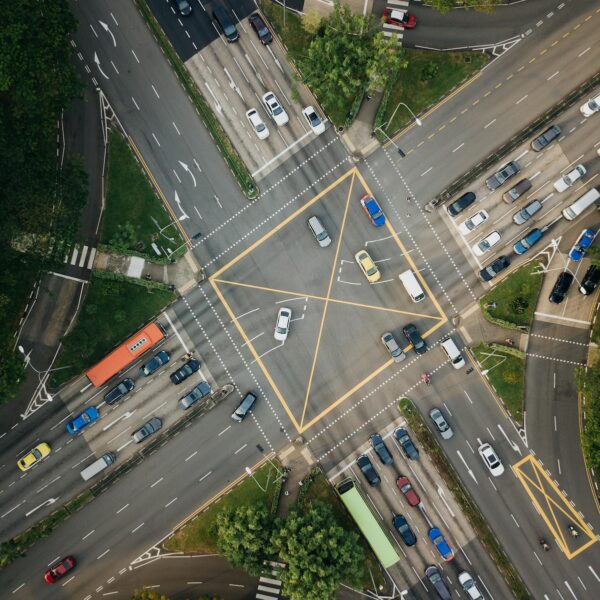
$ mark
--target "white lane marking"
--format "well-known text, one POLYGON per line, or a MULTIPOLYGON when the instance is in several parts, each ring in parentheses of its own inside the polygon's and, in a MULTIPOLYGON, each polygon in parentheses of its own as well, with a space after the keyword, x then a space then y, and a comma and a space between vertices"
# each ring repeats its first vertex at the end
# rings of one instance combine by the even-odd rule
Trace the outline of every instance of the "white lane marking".
POLYGON ((260 310, 260 307, 253 309, 241 315, 230 320, 230 324, 231 323, 235 321, 239 321, 242 318, 259 310, 260 310))
POLYGON ((454 153, 460 149, 465 145, 464 142, 462 143, 454 149, 453 148, 452 153, 454 153))
POLYGON ((227 427, 218 434, 218 438, 219 437, 224 433, 228 431, 231 427, 231 425, 230 425, 227 427))
POLYGON ((422 177, 429 173, 433 168, 434 167, 430 167, 430 168, 426 170, 426 171, 421 174, 421 178, 422 177))
POLYGON ((483 127, 485 128, 483 129, 487 129, 490 126, 496 122, 496 118, 495 118, 483 127))
POLYGON ((243 347, 257 339, 263 335, 264 335, 264 332, 261 332, 261 333, 254 337, 249 340, 243 344, 242 345, 241 347, 243 347))
POLYGON ((144 526, 144 522, 142 523, 132 530, 131 533, 134 533, 142 527, 144 526))
POLYGON ((203 481, 204 479, 210 475, 211 475, 212 471, 207 472, 204 476, 202 476, 199 480, 199 482, 203 481))
POLYGON ((120 508, 116 513, 117 514, 118 514, 124 510, 129 506, 129 503, 127 503, 127 504, 120 508))
POLYGON ((525 95, 518 100, 515 104, 517 105, 521 103, 523 101, 528 97, 528 94, 525 95))
POLYGON ((247 447, 247 444, 245 444, 233 453, 235 454, 233 455, 237 455, 240 452, 247 447))
POLYGON ((165 508, 169 507, 172 504, 176 501, 177 501, 178 498, 176 496, 175 498, 170 501, 170 502, 165 505, 165 508))
POLYGON ((186 462, 188 461, 196 455, 198 454, 198 451, 195 451, 184 460, 184 462, 186 462))
POLYGON ((549 81, 555 77, 555 76, 559 74, 559 71, 556 71, 556 72, 552 74, 552 75, 547 78, 547 81, 549 81))
POLYGON ((591 48, 592 47, 589 47, 587 48, 579 54, 578 53, 578 58, 579 58, 586 54, 591 48))
POLYGON ((162 481, 163 481, 163 477, 162 477, 159 479, 150 486, 152 488, 162 481))
POLYGON ((101 559, 104 556, 110 552, 110 549, 107 549, 106 551, 97 557, 97 560, 101 559))

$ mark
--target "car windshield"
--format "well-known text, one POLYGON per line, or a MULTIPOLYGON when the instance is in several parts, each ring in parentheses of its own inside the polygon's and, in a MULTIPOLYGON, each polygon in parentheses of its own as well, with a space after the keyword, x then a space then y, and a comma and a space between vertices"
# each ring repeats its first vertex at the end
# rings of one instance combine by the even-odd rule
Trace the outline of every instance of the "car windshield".
POLYGON ((38 460, 41 458, 41 454, 37 448, 32 450, 32 453, 35 459, 38 460))
POLYGON ((369 276, 374 274, 377 272, 377 268, 373 265, 372 267, 367 269, 367 273, 369 276))
POLYGON ((405 494, 409 492, 412 488, 410 484, 411 483, 406 483, 400 488, 402 492, 403 493, 405 494))
POLYGON ((320 120, 318 116, 313 112, 314 113, 309 113, 308 117, 312 125, 316 125, 319 124, 320 120))
POLYGON ((600 106, 594 99, 589 102, 589 108, 594 111, 598 110, 600 107, 600 106))
POLYGON ((262 122, 260 123, 256 123, 255 126, 257 132, 261 132, 265 130, 266 128, 266 126, 262 122))
POLYGON ((282 113, 283 111, 282 107, 280 105, 276 104, 272 105, 271 106, 274 115, 278 115, 282 113))
POLYGON ((263 25, 261 28, 260 26, 258 32, 261 37, 267 36, 269 33, 269 31, 266 26, 263 25))
POLYGON ((433 541, 436 546, 441 544, 445 542, 444 541, 443 536, 439 535, 435 537, 433 541))
POLYGON ((89 423, 91 419, 87 413, 82 413, 80 416, 80 417, 84 424, 85 423, 89 423))

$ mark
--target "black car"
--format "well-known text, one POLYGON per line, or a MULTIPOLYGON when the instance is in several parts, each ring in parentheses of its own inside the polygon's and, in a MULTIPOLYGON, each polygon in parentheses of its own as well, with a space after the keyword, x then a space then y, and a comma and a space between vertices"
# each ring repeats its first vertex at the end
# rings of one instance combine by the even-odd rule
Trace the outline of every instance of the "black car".
POLYGON ((189 377, 194 373, 198 371, 200 366, 200 360, 192 359, 187 362, 179 369, 170 375, 170 379, 173 384, 178 385, 189 377))
POLYGON ((192 13, 192 8, 188 0, 174 0, 174 4, 175 4, 177 8, 179 13, 183 16, 188 16, 192 13))
POLYGON ((162 420, 156 417, 153 417, 148 421, 139 429, 132 434, 135 443, 139 443, 154 433, 162 428, 162 420))
POLYGON ((572 282, 573 282, 574 276, 569 272, 565 271, 565 272, 560 273, 556 281, 549 297, 550 302, 557 304, 561 303, 564 299, 572 282))
POLYGON ((211 387, 207 382, 203 381, 193 388, 189 393, 182 397, 179 401, 179 407, 185 410, 192 406, 196 402, 201 399, 207 396, 211 393, 211 387))
POLYGON ((111 405, 113 404, 129 393, 130 391, 134 389, 135 385, 132 379, 128 378, 119 383, 119 384, 106 393, 104 397, 106 404, 111 405))
POLYGON ((449 215, 454 217, 460 213, 464 210, 469 206, 475 202, 476 196, 473 192, 466 192, 455 201, 448 205, 447 210, 449 215))
POLYGON ((360 455, 356 462, 359 467, 370 485, 375 486, 379 484, 381 480, 369 458, 365 455, 360 455))
POLYGON ((486 282, 491 280, 502 271, 507 268, 510 264, 510 259, 506 256, 500 256, 487 266, 480 271, 480 278, 486 282))
POLYGON ((400 445, 406 457, 412 460, 417 460, 419 457, 419 452, 412 440, 406 429, 400 427, 394 430, 394 435, 396 439, 400 445))
POLYGON ((429 565, 425 571, 425 575, 429 582, 434 588, 438 596, 442 600, 451 600, 451 594, 446 586, 441 574, 437 567, 434 565, 429 565))
POLYGON ((386 465, 393 463, 393 459, 383 440, 382 436, 378 434, 373 434, 369 439, 372 446, 375 452, 383 464, 386 465))
POLYGON ((250 15, 249 20, 250 24, 257 34, 262 44, 266 45, 272 42, 272 35, 270 31, 259 14, 255 12, 255 14, 250 15))
POLYGON ((491 176, 486 181, 486 185, 490 191, 493 191, 502 185, 508 180, 514 176, 520 171, 520 167, 516 161, 511 161, 505 165, 498 171, 491 176))
POLYGON ((417 354, 424 354, 427 350, 427 346, 414 324, 408 324, 403 328, 403 332, 409 343, 413 345, 414 349, 417 354))
POLYGON ((169 362, 170 358, 169 352, 163 350, 157 353, 149 362, 144 365, 140 366, 140 373, 144 376, 148 376, 152 374, 157 371, 160 367, 169 362))
POLYGON ((393 518, 393 525, 400 535, 407 546, 411 546, 416 545, 417 539, 414 533, 408 524, 406 518, 402 515, 395 515, 393 518))
POLYGON ((595 290, 600 282, 600 267, 592 265, 586 272, 582 280, 582 283, 579 289, 580 293, 587 295, 592 294, 595 290))
POLYGON ((561 129, 556 125, 552 125, 539 136, 536 139, 532 141, 531 146, 534 151, 540 151, 544 148, 554 140, 559 137, 561 133, 561 129))

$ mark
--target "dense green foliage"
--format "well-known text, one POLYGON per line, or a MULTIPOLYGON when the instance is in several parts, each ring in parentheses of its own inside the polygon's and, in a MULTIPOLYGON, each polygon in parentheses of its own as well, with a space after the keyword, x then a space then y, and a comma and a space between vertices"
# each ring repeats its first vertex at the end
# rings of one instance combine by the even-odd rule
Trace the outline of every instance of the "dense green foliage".
POLYGON ((272 520, 267 507, 263 504, 254 504, 230 508, 220 513, 217 518, 217 540, 219 552, 224 555, 232 566, 242 569, 252 576, 259 576, 262 570, 264 560, 269 557, 268 553, 270 546, 269 541, 271 534, 272 520))
POLYGON ((143 588, 134 590, 131 596, 131 600, 169 600, 168 597, 153 590, 143 588))
POLYGON ((477 10, 486 11, 490 11, 501 2, 498 0, 430 0, 428 3, 435 9, 443 13, 449 12, 456 7, 474 8, 477 10))
POLYGON ((279 559, 287 565, 280 573, 284 594, 292 600, 322 600, 335 597, 335 593, 342 581, 356 583, 362 574, 364 554, 359 544, 358 534, 346 530, 338 525, 330 506, 315 501, 307 511, 292 511, 286 520, 278 522, 271 543, 279 559))
POLYGON ((68 39, 77 26, 66 0, 55 0, 43 3, 38 0, 0 1, 0 149, 0 349, 0 399, 12 397, 24 375, 20 357, 13 352, 14 334, 32 286, 42 270, 57 264, 64 247, 76 239, 78 220, 86 199, 87 180, 80 161, 66 162, 59 171, 56 149, 57 124, 62 112, 81 91, 80 83, 70 62, 71 48, 68 39))

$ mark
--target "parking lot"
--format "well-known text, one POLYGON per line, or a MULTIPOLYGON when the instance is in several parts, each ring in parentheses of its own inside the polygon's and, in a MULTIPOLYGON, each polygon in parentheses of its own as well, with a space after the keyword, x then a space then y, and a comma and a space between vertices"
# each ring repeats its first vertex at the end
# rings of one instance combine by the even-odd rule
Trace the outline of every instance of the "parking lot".
MULTIPOLYGON (((476 194, 476 202, 452 219, 445 210, 441 213, 449 226, 463 242, 464 252, 474 269, 479 271, 500 256, 508 256, 512 267, 528 260, 534 255, 545 249, 553 240, 557 240, 560 251, 566 255, 574 241, 571 230, 579 232, 585 226, 593 226, 597 218, 590 208, 573 222, 565 220, 561 211, 590 189, 598 185, 598 176, 600 172, 600 158, 596 152, 600 147, 600 118, 584 118, 576 105, 552 122, 561 128, 560 136, 540 151, 534 151, 531 146, 531 140, 517 149, 497 165, 498 170, 511 161, 515 161, 521 170, 492 192, 486 185, 486 179, 493 175, 493 171, 482 176, 468 189, 476 194), (535 227, 543 232, 543 238, 522 257, 514 253, 513 246, 535 227), (557 191, 553 184, 580 164, 584 165, 586 174, 563 191, 557 191), (503 199, 507 192, 524 179, 528 179, 532 185, 519 197, 510 203, 503 199), (541 206, 538 211, 525 220, 517 218, 515 223, 515 215, 538 199, 541 206), (466 230, 465 221, 481 212, 485 215, 476 217, 475 226, 471 231, 466 230), (475 247, 486 238, 492 243, 492 247, 481 251, 475 247)), ((568 260, 564 268, 581 270, 577 264, 568 265, 568 260)))
MULTIPOLYGON (((280 43, 276 40, 263 44, 258 34, 251 26, 248 17, 257 11, 253 2, 224 2, 220 0, 194 4, 191 15, 181 16, 172 5, 157 5, 153 9, 162 26, 241 157, 258 181, 296 151, 319 138, 322 127, 312 129, 309 122, 302 112, 303 108, 316 104, 304 86, 294 83, 293 75, 280 43), (225 5, 240 37, 230 44, 212 16, 214 7, 225 5), (263 98, 269 92, 273 93, 277 102, 287 115, 288 119, 284 124, 283 114, 271 115, 263 98), (251 109, 256 109, 252 119, 261 131, 256 130, 246 113, 251 109), (294 100, 293 86, 297 88, 298 99, 294 100)), ((330 131, 323 134, 324 140, 334 134, 330 131)), ((330 128, 330 123, 323 121, 324 128, 330 128)))
POLYGON ((387 369, 403 369, 406 365, 394 362, 381 340, 383 332, 391 332, 411 358, 415 354, 402 330, 412 322, 425 339, 448 321, 424 279, 420 279, 425 298, 418 302, 413 302, 397 275, 407 270, 417 271, 413 260, 388 219, 379 227, 372 225, 359 200, 369 192, 357 171, 351 170, 327 193, 311 200, 209 278, 228 310, 232 323, 241 335, 248 362, 258 364, 271 382, 279 399, 298 430, 305 429, 387 369), (312 215, 317 215, 327 230, 332 241, 328 247, 321 247, 308 229, 307 220, 312 215), (362 249, 367 249, 380 276, 379 280, 370 282, 357 263, 355 255, 362 249), (292 311, 288 338, 279 340, 273 335, 278 312, 283 306, 292 311))

